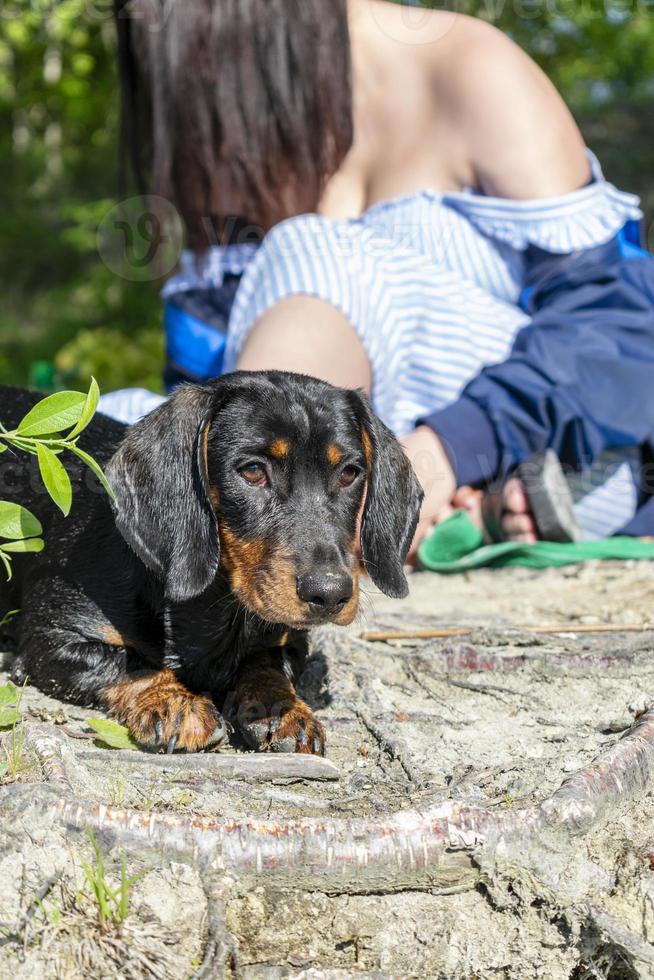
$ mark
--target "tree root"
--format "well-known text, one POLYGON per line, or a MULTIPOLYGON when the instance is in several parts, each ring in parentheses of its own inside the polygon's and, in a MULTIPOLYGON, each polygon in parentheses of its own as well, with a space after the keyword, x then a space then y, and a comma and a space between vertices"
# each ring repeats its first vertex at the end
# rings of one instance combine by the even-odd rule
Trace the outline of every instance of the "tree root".
POLYGON ((647 792, 654 785, 654 708, 648 708, 623 737, 604 752, 588 766, 570 776, 552 796, 549 800, 544 801, 540 808, 543 819, 557 823, 570 832, 577 833, 584 832, 600 819, 604 810, 647 792))
MULTIPOLYGON (((294 886, 341 892, 387 891, 426 885, 449 887, 476 880, 475 855, 480 849, 515 848, 520 839, 552 836, 552 832, 579 833, 588 829, 611 810, 651 789, 654 779, 654 709, 649 709, 623 738, 601 754, 592 764, 568 778, 551 797, 538 806, 495 812, 449 800, 427 808, 401 811, 382 819, 310 818, 282 821, 249 818, 230 819, 132 811, 111 806, 77 803, 68 789, 71 784, 61 752, 61 738, 54 729, 48 738, 31 733, 30 743, 57 786, 44 793, 31 786, 32 801, 47 808, 53 818, 75 828, 89 828, 192 858, 205 872, 239 879, 244 876, 292 880, 294 886)), ((12 807, 6 795, 25 787, 10 787, 2 793, 5 812, 12 807)), ((13 802, 25 804, 21 792, 13 802)))
POLYGON ((202 881, 207 901, 207 936, 202 964, 194 974, 193 980, 211 980, 228 975, 228 970, 233 975, 238 975, 239 960, 237 943, 227 930, 225 923, 226 902, 235 884, 234 879, 203 874, 202 881))

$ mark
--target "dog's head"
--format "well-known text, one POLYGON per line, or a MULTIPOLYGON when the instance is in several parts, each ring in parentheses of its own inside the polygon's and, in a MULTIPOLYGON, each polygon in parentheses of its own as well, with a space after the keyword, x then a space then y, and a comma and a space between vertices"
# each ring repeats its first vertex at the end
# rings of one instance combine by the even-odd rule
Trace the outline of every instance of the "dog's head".
POLYGON ((324 622, 351 623, 358 607, 357 531, 361 514, 361 560, 376 585, 389 596, 403 597, 408 589, 402 567, 416 526, 422 494, 408 460, 394 436, 373 413, 365 396, 304 376, 278 372, 236 372, 203 385, 182 385, 168 402, 132 428, 107 469, 116 497, 116 521, 122 535, 144 563, 163 581, 167 598, 180 603, 201 594, 212 582, 221 566, 237 599, 266 621, 302 628, 324 622))

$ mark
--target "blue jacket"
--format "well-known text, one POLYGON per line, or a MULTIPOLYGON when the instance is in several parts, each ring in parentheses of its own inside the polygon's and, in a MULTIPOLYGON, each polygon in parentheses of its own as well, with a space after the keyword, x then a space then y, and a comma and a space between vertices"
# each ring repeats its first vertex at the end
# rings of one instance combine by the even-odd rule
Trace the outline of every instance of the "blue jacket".
MULTIPOLYGON (((589 465, 604 449, 640 445, 647 461, 654 447, 654 259, 643 250, 626 248, 621 238, 605 245, 570 255, 557 256, 532 248, 526 253, 528 297, 525 307, 533 319, 517 336, 511 354, 505 362, 486 368, 466 386, 457 402, 424 420, 439 434, 449 452, 458 484, 479 485, 503 476, 535 452, 551 446, 563 462, 579 470, 589 465)), ((654 506, 647 522, 648 532, 638 523, 632 533, 654 533, 654 506)), ((646 487, 641 504, 649 498, 646 487)))

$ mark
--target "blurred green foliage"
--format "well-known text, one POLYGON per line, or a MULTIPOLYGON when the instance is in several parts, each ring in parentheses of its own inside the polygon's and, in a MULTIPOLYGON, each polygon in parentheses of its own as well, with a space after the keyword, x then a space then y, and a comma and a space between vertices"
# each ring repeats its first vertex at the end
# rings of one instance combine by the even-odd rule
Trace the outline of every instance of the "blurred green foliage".
MULTIPOLYGON (((33 367, 46 360, 56 365, 55 384, 82 384, 94 373, 104 390, 129 383, 158 387, 162 352, 160 303, 157 282, 130 282, 105 265, 97 251, 97 227, 116 200, 118 188, 118 101, 115 71, 115 43, 110 0, 4 0, 0 14, 0 275, 3 291, 0 313, 0 380, 19 384, 48 374, 33 367)), ((654 5, 648 0, 451 0, 458 10, 484 17, 510 33, 545 69, 573 108, 589 143, 601 157, 608 177, 620 186, 641 193, 650 216, 654 211, 654 181, 651 175, 651 148, 654 143, 654 5)))
POLYGON ((0 382, 25 383, 34 378, 33 364, 45 360, 55 363, 57 385, 84 384, 93 373, 103 389, 130 383, 159 387, 163 342, 159 336, 161 315, 157 284, 132 282, 122 278, 104 264, 97 251, 96 228, 115 203, 118 189, 118 102, 115 69, 115 45, 110 0, 4 0, 0 14, 0 274, 4 297, 0 307, 0 382))

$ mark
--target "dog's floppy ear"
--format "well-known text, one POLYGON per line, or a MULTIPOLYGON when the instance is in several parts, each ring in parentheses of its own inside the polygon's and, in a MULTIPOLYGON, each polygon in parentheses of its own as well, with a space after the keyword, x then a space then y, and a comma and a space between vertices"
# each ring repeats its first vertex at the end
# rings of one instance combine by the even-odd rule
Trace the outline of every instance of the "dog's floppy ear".
POLYGON ((172 601, 183 602, 203 592, 215 577, 219 560, 219 543, 216 520, 210 500, 206 458, 208 430, 217 404, 214 389, 185 384, 177 390, 168 401, 131 428, 107 467, 107 475, 116 496, 115 517, 117 528, 131 548, 164 584, 166 597, 172 601))
POLYGON ((418 521, 423 493, 410 462, 395 436, 373 412, 367 398, 356 392, 360 405, 361 437, 368 470, 367 494, 362 517, 361 536, 361 547, 363 563, 375 584, 388 596, 402 599, 409 591, 403 567, 418 521))

